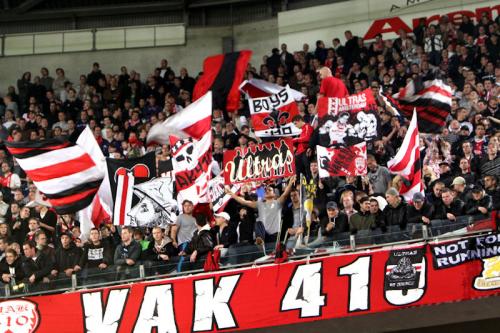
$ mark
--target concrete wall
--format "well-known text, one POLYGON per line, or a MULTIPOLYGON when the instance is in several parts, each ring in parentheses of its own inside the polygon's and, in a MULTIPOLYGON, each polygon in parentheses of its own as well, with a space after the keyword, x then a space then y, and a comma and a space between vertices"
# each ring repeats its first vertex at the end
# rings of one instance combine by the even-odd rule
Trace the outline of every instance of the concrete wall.
POLYGON ((177 73, 180 67, 187 67, 193 77, 201 70, 203 59, 208 56, 222 52, 222 38, 234 35, 234 44, 235 50, 250 49, 254 52, 252 63, 260 66, 262 56, 269 53, 272 48, 278 46, 278 38, 277 19, 238 25, 233 27, 187 28, 186 45, 152 48, 148 48, 55 54, 5 57, 0 59, 0 97, 5 94, 9 85, 15 85, 17 81, 25 71, 31 71, 32 77, 39 74, 41 67, 47 67, 53 77, 55 74, 55 69, 61 67, 65 69, 66 75, 73 83, 77 83, 80 73, 89 74, 93 62, 99 62, 104 73, 119 73, 121 66, 127 66, 129 70, 135 70, 140 73, 143 80, 157 66, 162 58, 168 59, 170 65, 177 73))

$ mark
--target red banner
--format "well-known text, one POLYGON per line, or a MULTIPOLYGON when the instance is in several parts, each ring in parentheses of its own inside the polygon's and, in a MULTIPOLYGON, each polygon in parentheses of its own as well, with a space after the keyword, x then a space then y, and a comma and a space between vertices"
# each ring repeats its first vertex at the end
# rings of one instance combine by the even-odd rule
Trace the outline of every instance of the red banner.
POLYGON ((472 299, 500 293, 500 284, 489 284, 485 280, 481 285, 489 288, 474 288, 476 280, 495 279, 500 272, 500 267, 489 267, 489 272, 484 271, 483 260, 473 260, 450 268, 435 270, 432 263, 432 254, 423 243, 410 246, 334 255, 328 257, 284 263, 279 266, 271 265, 124 285, 111 288, 99 289, 5 301, 0 304, 0 332, 109 332, 149 332, 154 328, 159 332, 212 332, 225 330, 233 331, 296 323, 394 310, 401 308, 472 299))
POLYGON ((295 174, 295 164, 292 139, 282 139, 249 147, 244 149, 238 148, 225 152, 223 161, 224 169, 224 176, 225 184, 230 184, 248 182, 279 178, 288 177, 295 174))
POLYGON ((360 111, 376 108, 376 101, 371 90, 372 89, 365 89, 360 93, 341 98, 335 97, 323 97, 319 99, 317 104, 318 116, 322 118, 328 115, 335 116, 343 112, 356 113, 360 111))
POLYGON ((352 146, 340 148, 340 149, 317 146, 317 156, 319 175, 320 178, 326 178, 332 176, 365 176, 367 173, 367 158, 366 141, 352 146))

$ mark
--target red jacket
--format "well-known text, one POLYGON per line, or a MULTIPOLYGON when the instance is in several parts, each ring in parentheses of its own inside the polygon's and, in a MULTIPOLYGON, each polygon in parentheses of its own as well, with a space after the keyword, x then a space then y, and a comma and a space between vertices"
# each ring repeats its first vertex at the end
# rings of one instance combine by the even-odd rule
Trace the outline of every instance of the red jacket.
POLYGON ((299 155, 303 153, 307 150, 311 136, 313 132, 313 128, 309 123, 305 123, 301 129, 301 133, 299 137, 292 140, 296 148, 295 153, 297 155, 299 155))

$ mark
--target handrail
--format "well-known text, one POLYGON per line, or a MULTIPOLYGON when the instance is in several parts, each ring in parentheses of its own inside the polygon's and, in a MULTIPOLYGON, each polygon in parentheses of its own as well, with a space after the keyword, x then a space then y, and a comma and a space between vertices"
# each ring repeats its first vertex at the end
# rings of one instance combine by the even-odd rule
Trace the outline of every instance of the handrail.
MULTIPOLYGON (((419 243, 426 244, 424 245, 440 242, 444 242, 459 239, 467 239, 482 234, 488 234, 494 231, 492 223, 491 228, 486 228, 479 230, 471 230, 464 234, 456 234, 452 231, 444 234, 432 237, 410 239, 385 243, 354 246, 354 250, 349 246, 335 248, 332 241, 330 246, 322 246, 308 253, 301 253, 297 250, 289 256, 290 260, 314 259, 329 256, 346 255, 344 254, 375 250, 419 243), (317 249, 330 249, 334 247, 334 251, 317 251, 317 249)), ((141 264, 133 269, 140 271, 139 277, 132 278, 115 281, 102 281, 91 283, 79 284, 76 275, 72 275, 69 286, 62 288, 61 287, 48 290, 41 290, 19 294, 12 293, 7 284, 5 290, 5 298, 15 298, 39 295, 55 294, 68 292, 106 287, 167 278, 176 278, 188 275, 202 273, 204 269, 195 269, 187 271, 175 272, 169 272, 164 274, 152 275, 145 275, 145 266, 141 264)), ((270 265, 274 263, 274 258, 271 256, 267 257, 263 256, 264 260, 253 260, 246 262, 227 265, 221 265, 220 271, 224 271, 256 266, 270 265)), ((263 251, 252 251, 238 254, 241 256, 252 254, 263 254, 263 251)), ((150 268, 168 267, 168 264, 163 266, 153 266, 150 268)), ((99 273, 88 277, 99 277, 99 273)), ((398 235, 396 231, 388 235, 398 235)), ((357 242, 353 236, 350 241, 357 242)), ((109 272, 101 275, 109 274, 114 272, 109 272)), ((483 221, 475 221, 477 223, 483 221)))

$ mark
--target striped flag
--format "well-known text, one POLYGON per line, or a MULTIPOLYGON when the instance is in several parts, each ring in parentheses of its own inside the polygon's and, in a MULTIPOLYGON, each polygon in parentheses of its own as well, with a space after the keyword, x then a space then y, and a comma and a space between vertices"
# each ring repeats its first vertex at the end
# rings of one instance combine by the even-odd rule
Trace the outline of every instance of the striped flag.
POLYGON ((45 196, 58 214, 67 214, 74 213, 86 207, 91 203, 101 184, 104 174, 91 157, 82 147, 71 142, 66 139, 55 138, 41 141, 29 142, 15 142, 11 141, 5 142, 7 148, 27 175, 45 196))
POLYGON ((423 81, 421 77, 411 81, 411 82, 392 97, 398 101, 400 110, 405 117, 409 118, 415 108, 419 117, 418 126, 421 131, 427 133, 440 133, 442 129, 446 124, 446 120, 451 111, 451 99, 452 93, 451 88, 440 79, 435 79, 423 81))
POLYGON ((417 125, 417 111, 414 110, 412 118, 409 127, 402 144, 394 158, 390 159, 387 164, 390 171, 394 174, 401 175, 404 179, 403 184, 399 192, 407 201, 411 201, 415 193, 419 192, 423 194, 423 188, 420 157, 419 138, 419 133, 417 125))
MULTIPOLYGON (((95 227, 99 227, 103 223, 110 223, 112 214, 113 200, 109 181, 104 180, 101 184, 97 193, 90 205, 78 212, 78 219, 80 223, 82 233, 85 235, 89 234, 90 230, 95 227)), ((107 170, 106 159, 93 134, 91 129, 87 126, 78 137, 76 143, 84 149, 88 153, 95 163, 107 177, 107 170)))
POLYGON ((194 88, 193 95, 193 102, 205 95, 208 91, 212 91, 213 95, 213 107, 230 112, 238 111, 239 105, 240 93, 238 88, 244 76, 247 66, 252 54, 248 49, 243 51, 235 52, 211 56, 205 59, 203 65, 203 74, 197 82, 194 88))
MULTIPOLYGON (((277 84, 271 83, 267 81, 258 79, 251 79, 249 80, 245 80, 240 86, 240 91, 244 93, 248 96, 252 98, 265 97, 272 95, 278 94, 284 87, 277 84)), ((298 91, 290 88, 294 101, 300 101, 307 96, 298 91)))
POLYGON ((147 142, 154 142, 162 144, 170 144, 170 136, 177 136, 178 139, 172 147, 172 163, 175 167, 174 169, 178 202, 181 203, 187 198, 195 204, 209 202, 208 197, 208 183, 211 178, 211 172, 212 154, 211 149, 212 133, 211 129, 212 111, 212 94, 209 90, 209 92, 181 111, 175 114, 160 124, 155 124, 151 129, 147 138, 147 142), (194 159, 198 163, 191 163, 194 159))

